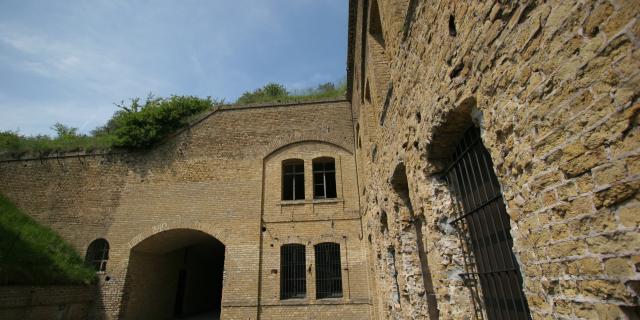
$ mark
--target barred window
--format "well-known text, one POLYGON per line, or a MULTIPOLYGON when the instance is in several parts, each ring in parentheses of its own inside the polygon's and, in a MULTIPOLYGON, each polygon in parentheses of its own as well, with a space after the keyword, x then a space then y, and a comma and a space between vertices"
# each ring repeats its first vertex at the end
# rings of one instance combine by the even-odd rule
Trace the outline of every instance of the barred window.
POLYGON ((314 190, 314 199, 336 198, 336 185, 335 162, 334 158, 320 158, 313 161, 313 168, 314 190))
POLYGON ((95 240, 91 242, 87 250, 85 260, 85 264, 94 268, 98 272, 105 272, 106 268, 107 261, 109 257, 109 246, 108 242, 104 239, 100 238, 95 240))
POLYGON ((342 297, 342 283, 341 272, 340 249, 340 245, 336 243, 320 243, 315 246, 316 279, 316 299, 329 298, 337 298, 342 297))
POLYGON ((303 160, 295 159, 293 160, 287 160, 283 162, 283 173, 282 196, 282 200, 300 200, 305 198, 304 181, 304 164, 303 160))
POLYGON ((468 269, 472 271, 461 275, 469 280, 470 286, 476 283, 478 278, 484 302, 484 307, 489 319, 532 319, 523 289, 523 282, 519 264, 512 249, 513 245, 510 230, 510 219, 505 206, 500 186, 488 151, 482 143, 480 129, 472 125, 457 144, 450 166, 444 175, 458 203, 457 209, 458 213, 452 223, 462 232, 463 248, 471 249, 463 251, 467 258, 463 261, 470 264, 468 269))
POLYGON ((305 254, 305 246, 301 244, 289 244, 281 246, 281 273, 280 277, 281 299, 304 298, 306 294, 305 254))

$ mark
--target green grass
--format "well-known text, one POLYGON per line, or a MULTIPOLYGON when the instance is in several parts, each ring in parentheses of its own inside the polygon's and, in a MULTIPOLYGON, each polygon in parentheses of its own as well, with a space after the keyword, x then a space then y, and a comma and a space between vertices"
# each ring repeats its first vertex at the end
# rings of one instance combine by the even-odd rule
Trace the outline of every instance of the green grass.
POLYGON ((115 137, 111 135, 92 136, 88 135, 64 136, 51 137, 46 135, 30 136, 23 136, 16 132, 5 131, 0 133, 0 155, 8 155, 12 157, 20 156, 26 154, 47 155, 56 152, 91 151, 106 150, 112 148, 115 137))
POLYGON ((304 89, 290 92, 281 85, 273 83, 268 84, 261 88, 251 91, 246 92, 237 99, 236 104, 242 105, 249 104, 274 103, 286 103, 305 102, 321 100, 337 99, 346 98, 346 90, 347 88, 346 81, 342 80, 336 84, 330 82, 320 85, 316 88, 304 89))
POLYGON ((84 265, 83 260, 76 251, 57 234, 49 228, 40 225, 17 208, 8 200, 0 194, 0 285, 69 285, 90 284, 96 282, 96 275, 93 269, 84 265))
MULTIPOLYGON (((139 98, 130 99, 129 103, 116 104, 119 108, 105 125, 95 129, 89 134, 80 134, 77 129, 57 123, 52 127, 58 134, 54 137, 46 135, 25 136, 13 131, 0 131, 0 158, 15 158, 27 155, 39 157, 57 153, 80 151, 89 152, 118 149, 125 150, 137 150, 150 148, 171 134, 188 125, 190 121, 211 110, 215 107, 223 105, 223 100, 190 96, 171 96, 167 98, 158 98, 150 94, 143 103, 139 98)), ((280 84, 270 83, 261 88, 245 92, 235 103, 239 105, 274 103, 292 103, 336 99, 344 99, 346 94, 346 80, 335 83, 324 83, 315 88, 290 91, 280 84)))

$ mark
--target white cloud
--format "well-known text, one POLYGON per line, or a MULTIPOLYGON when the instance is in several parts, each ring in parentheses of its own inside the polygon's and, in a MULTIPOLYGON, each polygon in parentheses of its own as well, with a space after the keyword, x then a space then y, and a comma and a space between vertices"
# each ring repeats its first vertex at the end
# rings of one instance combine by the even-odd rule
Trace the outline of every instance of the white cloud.
POLYGON ((5 25, 0 25, 0 42, 20 52, 20 58, 15 62, 19 68, 39 76, 55 80, 75 81, 80 86, 98 93, 127 92, 145 90, 161 87, 163 83, 157 79, 143 75, 116 54, 104 48, 80 41, 75 42, 53 39, 44 35, 29 34, 24 32, 18 32, 5 25))

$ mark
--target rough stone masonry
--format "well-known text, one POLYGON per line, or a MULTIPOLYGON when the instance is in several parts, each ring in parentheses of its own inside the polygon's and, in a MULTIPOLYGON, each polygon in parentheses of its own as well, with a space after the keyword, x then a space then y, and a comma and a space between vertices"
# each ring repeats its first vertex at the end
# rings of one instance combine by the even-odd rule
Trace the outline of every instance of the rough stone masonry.
POLYGON ((162 319, 196 306, 201 289, 186 290, 190 304, 175 298, 182 270, 205 278, 199 265, 221 266, 219 307, 222 319, 638 319, 640 282, 640 101, 640 3, 636 0, 482 1, 349 0, 347 100, 285 105, 224 107, 213 112, 149 151, 118 154, 71 154, 0 160, 0 191, 37 220, 55 230, 84 254, 95 239, 106 239, 110 246, 106 270, 102 272, 90 317, 105 319, 162 319), (306 285, 292 300, 283 295, 283 249, 290 244, 303 248, 301 281, 306 285), (323 296, 317 249, 327 242, 339 248, 339 286, 330 297, 323 296), (336 198, 317 199, 316 163, 330 159, 334 165, 336 198), (286 164, 301 163, 302 199, 283 199, 286 164))
POLYGON ((640 79, 640 2, 634 1, 466 1, 362 0, 352 3, 352 19, 357 21, 350 37, 351 105, 354 117, 361 212, 369 249, 374 312, 377 318, 429 318, 434 319, 517 318, 507 300, 490 300, 491 290, 475 279, 465 280, 464 274, 474 273, 473 256, 473 234, 451 221, 460 213, 457 205, 465 195, 443 177, 466 128, 479 127, 482 146, 488 150, 508 214, 512 247, 523 281, 522 288, 532 319, 638 319, 640 282, 640 206, 638 191, 640 184, 640 130, 638 126, 640 79), (488 306, 500 310, 487 314, 488 306))

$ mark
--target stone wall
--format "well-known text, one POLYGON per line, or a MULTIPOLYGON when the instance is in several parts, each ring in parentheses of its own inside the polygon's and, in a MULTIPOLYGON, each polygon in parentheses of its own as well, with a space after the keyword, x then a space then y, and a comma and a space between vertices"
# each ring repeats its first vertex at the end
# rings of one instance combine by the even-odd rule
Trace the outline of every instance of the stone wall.
POLYGON ((449 223, 456 214, 454 197, 441 175, 463 130, 473 125, 480 126, 483 145, 489 150, 511 221, 512 244, 524 279, 524 290, 533 319, 626 318, 638 313, 640 241, 640 196, 640 130, 638 126, 640 79, 640 5, 635 1, 478 1, 357 0, 351 2, 357 21, 350 37, 354 40, 350 76, 360 195, 366 238, 370 239, 375 310, 379 318, 418 318, 437 313, 441 319, 467 319, 483 312, 481 298, 474 299, 460 276, 465 270, 459 231, 449 223), (393 186, 404 177, 406 192, 393 186))
MULTIPOLYGON (((346 100, 288 105, 241 107, 228 107, 215 111, 151 150, 130 153, 99 155, 63 155, 56 157, 0 161, 0 191, 36 220, 51 227, 83 254, 93 239, 102 238, 109 240, 110 250, 106 273, 100 275, 99 294, 92 317, 103 318, 127 317, 127 311, 138 310, 133 304, 146 288, 155 288, 158 299, 165 297, 166 313, 171 313, 174 295, 157 292, 164 282, 175 285, 176 279, 149 278, 146 284, 136 284, 140 274, 154 269, 154 261, 181 261, 181 259, 132 258, 132 252, 143 248, 153 254, 168 254, 167 250, 194 243, 202 233, 215 238, 225 246, 222 316, 229 319, 255 319, 260 311, 266 317, 277 317, 280 311, 303 313, 310 309, 321 318, 325 314, 340 317, 343 309, 346 317, 363 310, 357 318, 367 318, 370 304, 369 292, 366 288, 367 274, 363 271, 361 226, 359 220, 350 105, 346 100), (344 264, 351 276, 343 282, 350 295, 326 305, 314 299, 294 305, 283 303, 271 294, 279 285, 279 277, 270 274, 271 269, 279 267, 279 256, 274 254, 280 242, 269 237, 280 232, 295 233, 306 240, 317 242, 338 228, 345 255, 344 264), (315 209, 294 219, 273 212, 280 207, 280 163, 268 160, 291 151, 305 153, 309 161, 318 156, 334 156, 340 169, 340 197, 335 202, 323 203, 311 201, 281 207, 285 211, 295 207, 306 207, 315 209), (269 306, 259 310, 258 304, 269 306)), ((167 266, 156 270, 175 270, 167 266)), ((306 179, 311 184, 311 172, 306 179)))
POLYGON ((0 287, 0 318, 5 320, 56 319, 65 320, 86 319, 89 313, 90 307, 95 295, 95 287, 91 286, 65 286, 31 287, 24 286, 16 287, 0 287))

